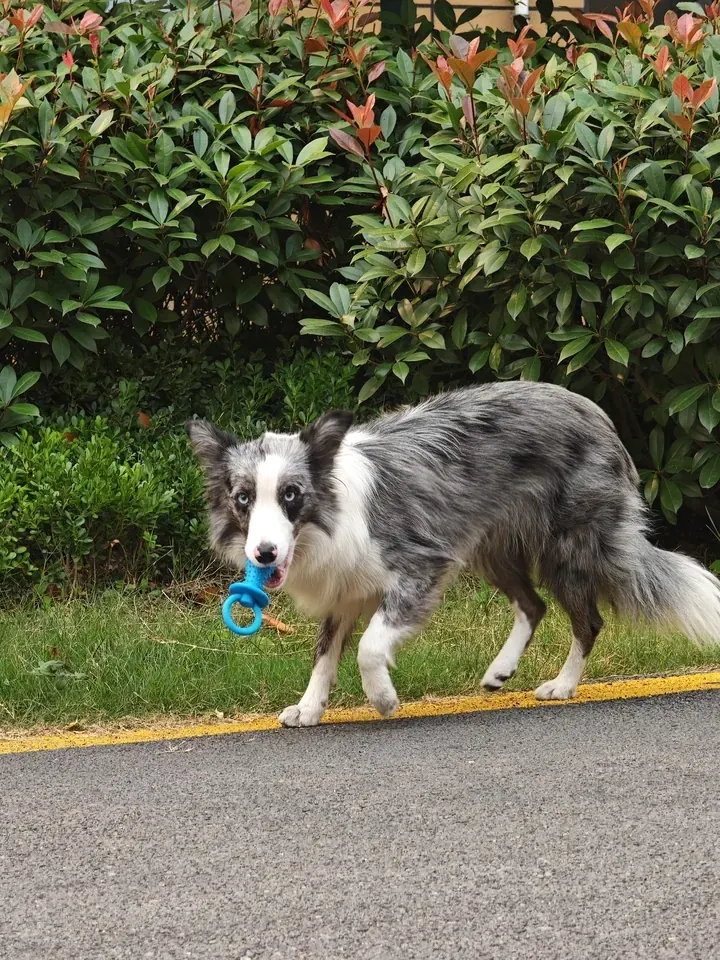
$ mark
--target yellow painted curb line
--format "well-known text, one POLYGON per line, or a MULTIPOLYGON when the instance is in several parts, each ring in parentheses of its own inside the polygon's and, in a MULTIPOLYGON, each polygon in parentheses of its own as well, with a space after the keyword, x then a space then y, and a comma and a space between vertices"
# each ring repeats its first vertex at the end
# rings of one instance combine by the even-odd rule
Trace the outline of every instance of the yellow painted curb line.
MULTIPOLYGON (((720 690, 720 671, 664 677, 630 679, 584 684, 580 686, 576 697, 567 701, 537 701, 531 691, 511 692, 411 702, 402 706, 393 720, 399 720, 521 708, 558 707, 623 699, 631 699, 716 689, 720 690)), ((70 748, 142 743, 188 739, 214 735, 263 731, 281 729, 275 715, 262 715, 228 722, 216 722, 161 729, 135 729, 104 733, 71 732, 5 739, 0 736, 0 755, 70 748)), ((322 724, 369 722, 383 720, 371 707, 328 710, 323 719, 322 724)))

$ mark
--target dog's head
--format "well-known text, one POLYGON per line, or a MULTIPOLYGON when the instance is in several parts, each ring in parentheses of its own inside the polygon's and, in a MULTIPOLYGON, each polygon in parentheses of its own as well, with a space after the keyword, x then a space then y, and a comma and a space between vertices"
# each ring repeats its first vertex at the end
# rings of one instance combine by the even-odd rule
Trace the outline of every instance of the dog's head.
POLYGON ((324 526, 323 511, 333 497, 332 473, 335 456, 353 420, 352 414, 333 410, 299 433, 291 435, 268 433, 256 440, 244 443, 205 420, 193 420, 188 423, 189 436, 206 474, 211 540, 213 547, 233 562, 243 565, 246 559, 257 566, 274 566, 276 570, 266 585, 277 590, 285 581, 300 530, 308 523, 324 526))

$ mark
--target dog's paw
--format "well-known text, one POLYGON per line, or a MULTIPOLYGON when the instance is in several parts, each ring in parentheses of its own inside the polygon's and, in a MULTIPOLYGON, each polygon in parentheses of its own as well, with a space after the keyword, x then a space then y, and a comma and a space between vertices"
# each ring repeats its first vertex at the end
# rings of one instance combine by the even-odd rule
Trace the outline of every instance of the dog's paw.
POLYGON ((286 727, 305 727, 314 726, 319 723, 324 711, 323 707, 319 705, 304 705, 300 703, 298 704, 289 706, 283 710, 278 719, 281 724, 286 727))
POLYGON ((575 696, 578 685, 559 676, 540 685, 534 692, 536 699, 543 700, 565 700, 570 699, 575 696))
POLYGON ((483 677, 481 683, 484 688, 489 691, 496 691, 500 689, 506 681, 514 675, 515 669, 507 664, 493 664, 488 669, 483 677))
POLYGON ((367 694, 369 701, 374 708, 381 716, 388 717, 392 716, 397 712, 399 705, 399 700, 396 691, 390 683, 389 685, 375 688, 367 694))

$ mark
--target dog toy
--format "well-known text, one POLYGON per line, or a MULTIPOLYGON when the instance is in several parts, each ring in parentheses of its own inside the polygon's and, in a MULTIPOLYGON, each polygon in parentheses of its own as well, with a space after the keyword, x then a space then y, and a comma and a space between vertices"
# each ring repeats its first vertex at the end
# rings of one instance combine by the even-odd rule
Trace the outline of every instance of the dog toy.
POLYGON ((258 631, 262 625, 262 609, 269 604, 269 598, 263 587, 275 570, 271 567, 257 567, 248 563, 246 569, 244 580, 230 584, 229 595, 223 603, 222 613, 225 624, 234 633, 245 636, 250 635, 258 631), (232 606, 238 603, 254 612, 254 619, 249 625, 241 626, 235 623, 232 616, 232 606))

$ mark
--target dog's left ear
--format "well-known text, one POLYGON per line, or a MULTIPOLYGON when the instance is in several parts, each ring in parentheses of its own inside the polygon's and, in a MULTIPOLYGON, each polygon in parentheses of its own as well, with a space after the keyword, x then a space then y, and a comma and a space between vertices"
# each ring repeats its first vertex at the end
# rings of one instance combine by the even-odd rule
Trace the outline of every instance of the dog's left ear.
POLYGON ((335 410, 322 416, 312 424, 301 431, 299 438, 309 446, 314 465, 320 470, 331 468, 332 463, 345 435, 352 425, 354 418, 353 414, 345 411, 335 410))

